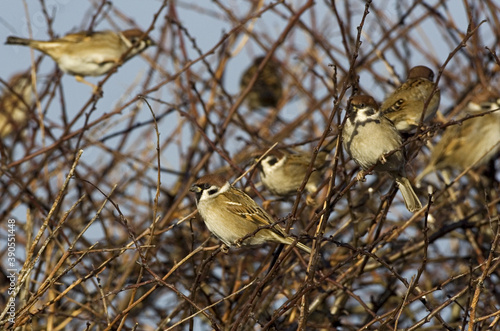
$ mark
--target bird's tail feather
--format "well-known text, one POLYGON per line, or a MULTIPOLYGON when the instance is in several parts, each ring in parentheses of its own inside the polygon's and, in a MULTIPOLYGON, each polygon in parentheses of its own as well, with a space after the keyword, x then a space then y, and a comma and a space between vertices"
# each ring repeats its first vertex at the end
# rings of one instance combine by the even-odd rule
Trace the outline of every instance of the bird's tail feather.
POLYGON ((405 177, 398 177, 397 176, 396 181, 403 197, 405 204, 406 208, 411 212, 417 211, 418 210, 422 208, 422 206, 418 198, 418 197, 414 191, 411 184, 407 178, 405 177))
POLYGON ((16 45, 29 45, 31 40, 29 39, 21 38, 17 37, 9 36, 6 41, 5 44, 16 45))

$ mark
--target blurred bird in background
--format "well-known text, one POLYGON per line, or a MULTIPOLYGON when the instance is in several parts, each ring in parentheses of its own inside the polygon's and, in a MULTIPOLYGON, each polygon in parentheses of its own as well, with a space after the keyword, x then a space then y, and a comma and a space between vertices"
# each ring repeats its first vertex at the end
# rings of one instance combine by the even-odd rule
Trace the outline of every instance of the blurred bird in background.
MULTIPOLYGON (((433 147, 429 162, 425 168, 416 179, 417 184, 427 175, 432 172, 440 170, 455 170, 462 171, 472 166, 477 167, 487 163, 500 151, 500 110, 489 114, 464 120, 460 125, 454 125, 447 127, 442 136, 440 141, 433 147)), ((488 91, 485 91, 474 96, 463 111, 462 119, 467 116, 500 108, 500 99, 498 95, 488 91)), ((445 174, 445 180, 449 180, 449 174, 445 174)))
MULTIPOLYGON (((271 58, 265 65, 263 69, 258 76, 257 79, 246 97, 246 101, 249 108, 253 110, 265 107, 271 107, 276 108, 283 95, 283 89, 282 85, 283 79, 280 70, 280 66, 279 62, 271 58)), ((260 65, 265 57, 262 56, 255 59, 250 67, 247 68, 243 74, 240 81, 240 92, 246 89, 252 79, 256 74, 260 65)))
POLYGON ((106 74, 119 63, 123 55, 127 54, 122 60, 125 62, 155 43, 139 29, 133 29, 120 32, 107 31, 91 32, 84 31, 70 34, 63 37, 48 41, 42 41, 11 36, 7 38, 6 44, 13 45, 24 45, 40 51, 50 56, 58 65, 61 70, 71 75, 74 75, 77 80, 91 86, 96 90, 96 86, 84 80, 83 76, 100 76, 106 74))
POLYGON ((26 126, 30 117, 30 109, 33 108, 35 102, 33 94, 32 84, 30 76, 27 72, 13 76, 9 81, 8 86, 4 87, 0 99, 0 138, 3 139, 9 135, 19 132, 26 126))

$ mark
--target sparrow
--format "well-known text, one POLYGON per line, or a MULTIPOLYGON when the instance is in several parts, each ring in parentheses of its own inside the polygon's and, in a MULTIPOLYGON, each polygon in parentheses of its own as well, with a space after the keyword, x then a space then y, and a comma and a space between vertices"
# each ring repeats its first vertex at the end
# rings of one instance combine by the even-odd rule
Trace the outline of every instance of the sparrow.
MULTIPOLYGON (((274 222, 273 218, 250 197, 242 191, 234 187, 223 177, 219 175, 209 174, 200 178, 191 186, 190 190, 196 194, 196 202, 199 214, 200 214, 209 230, 227 246, 256 245, 272 242, 289 245, 296 241, 287 234, 283 228, 278 225, 271 226, 274 222)), ((312 252, 310 248, 297 241, 297 247, 308 253, 312 252)))
MULTIPOLYGON (((246 97, 246 101, 250 109, 254 110, 263 107, 273 107, 275 108, 282 97, 283 92, 282 81, 282 76, 279 69, 280 65, 276 60, 270 59, 266 64, 246 97)), ((257 72, 258 69, 265 57, 262 56, 255 59, 252 65, 245 70, 240 80, 240 91, 245 90, 251 80, 257 72)))
POLYGON ((71 75, 75 76, 77 80, 91 86, 96 87, 94 85, 84 80, 83 76, 100 76, 107 73, 120 62, 122 55, 129 51, 123 60, 125 62, 134 56, 140 53, 150 46, 156 44, 147 36, 141 39, 144 33, 138 29, 132 29, 119 32, 108 31, 90 32, 84 31, 76 33, 68 34, 64 37, 48 41, 42 41, 11 36, 7 38, 6 44, 13 45, 25 45, 38 50, 50 56, 58 65, 61 70, 71 75))
MULTIPOLYGON (((500 110, 489 114, 464 120, 461 125, 454 125, 447 127, 443 134, 441 139, 434 147, 431 154, 429 162, 422 172, 416 177, 416 183, 418 183, 428 174, 437 170, 454 169, 461 171, 473 165, 480 166, 489 162, 500 150, 500 110)), ((490 98, 484 101, 476 100, 471 100, 463 111, 467 114, 473 114, 498 109, 500 108, 500 98, 490 98)), ((480 94, 476 99, 482 97, 480 94)))
MULTIPOLYGON (((372 168, 378 172, 387 172, 396 182, 402 194, 406 207, 410 212, 414 212, 422 207, 420 202, 412 187, 410 181, 406 178, 405 167, 405 159, 402 151, 397 149, 401 147, 402 141, 401 135, 392 122, 383 115, 374 99, 371 96, 363 95, 352 97, 350 110, 342 134, 344 148, 355 162, 364 170, 372 168), (387 157, 383 155, 392 151, 396 151, 387 157)), ((364 175, 363 172, 358 175, 358 180, 364 175)))
POLYGON ((0 100, 0 138, 4 138, 12 133, 18 132, 25 127, 30 117, 29 112, 34 104, 33 92, 31 80, 29 74, 19 74, 12 77, 9 82, 8 87, 4 88, 0 100))
MULTIPOLYGON (((273 149, 262 159, 258 166, 261 180, 263 184, 272 194, 280 196, 286 196, 296 194, 300 187, 308 171, 312 157, 312 153, 295 153, 286 149, 273 149)), ((315 193, 322 180, 322 176, 327 164, 326 159, 329 154, 338 141, 336 137, 319 151, 314 162, 313 170, 304 189, 310 194, 315 193)))
MULTIPOLYGON (((435 86, 433 82, 434 74, 432 70, 425 66, 416 66, 410 69, 407 79, 404 83, 385 99, 381 106, 382 112, 387 118, 391 120, 400 132, 407 132, 418 126, 420 122, 425 103, 429 98, 435 86)), ((428 105, 423 118, 423 122, 428 122, 434 117, 438 109, 440 102, 440 92, 437 88, 428 105)))

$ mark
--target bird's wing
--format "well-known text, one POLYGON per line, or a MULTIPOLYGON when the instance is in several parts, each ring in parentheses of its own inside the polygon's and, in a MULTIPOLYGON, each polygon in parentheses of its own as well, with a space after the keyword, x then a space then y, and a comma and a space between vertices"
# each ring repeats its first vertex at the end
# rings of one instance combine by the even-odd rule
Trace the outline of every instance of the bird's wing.
MULTIPOLYGON (((228 198, 225 202, 225 207, 228 211, 241 217, 249 221, 257 227, 268 226, 274 222, 273 218, 251 198, 243 192, 239 190, 234 190, 231 197, 228 198)), ((286 236, 280 226, 274 226, 270 229, 282 236, 286 236)))

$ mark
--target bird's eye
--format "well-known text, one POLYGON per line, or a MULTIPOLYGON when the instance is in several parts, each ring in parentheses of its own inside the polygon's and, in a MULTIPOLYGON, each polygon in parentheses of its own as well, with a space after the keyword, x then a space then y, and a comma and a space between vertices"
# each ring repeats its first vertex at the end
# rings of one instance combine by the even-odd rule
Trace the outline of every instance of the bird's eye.
POLYGON ((210 184, 206 183, 202 185, 202 189, 205 190, 209 189, 211 186, 210 184))
POLYGON ((273 165, 277 163, 278 161, 279 160, 275 157, 270 157, 267 163, 272 166, 273 165))

